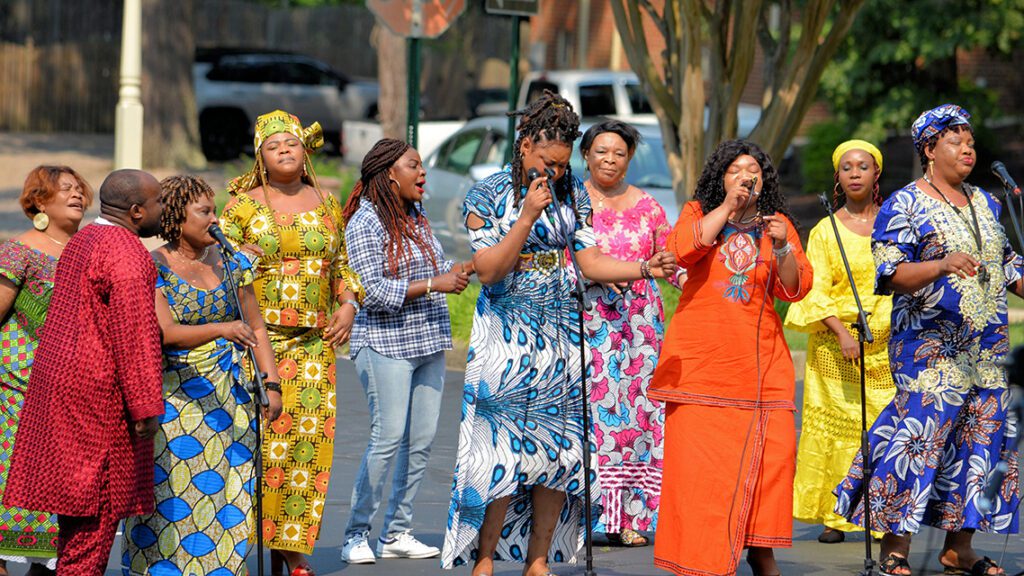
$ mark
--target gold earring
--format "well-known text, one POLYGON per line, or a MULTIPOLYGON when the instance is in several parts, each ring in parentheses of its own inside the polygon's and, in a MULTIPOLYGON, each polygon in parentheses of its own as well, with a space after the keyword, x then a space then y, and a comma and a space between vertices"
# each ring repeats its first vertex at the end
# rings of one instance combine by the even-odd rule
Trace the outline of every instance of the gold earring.
POLYGON ((932 159, 933 160, 929 160, 928 168, 929 178, 933 178, 934 170, 934 160, 932 159))
POLYGON ((49 224, 49 219, 47 215, 43 212, 39 212, 34 216, 32 221, 33 227, 37 230, 42 231, 46 230, 49 224))

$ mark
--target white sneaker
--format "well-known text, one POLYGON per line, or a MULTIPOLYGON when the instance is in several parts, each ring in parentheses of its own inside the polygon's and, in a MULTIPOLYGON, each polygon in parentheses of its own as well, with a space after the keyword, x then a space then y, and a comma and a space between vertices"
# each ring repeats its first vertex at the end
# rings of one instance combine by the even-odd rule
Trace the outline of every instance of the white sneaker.
POLYGON ((440 550, 436 547, 427 545, 419 541, 409 532, 403 532, 389 540, 379 539, 377 545, 377 555, 381 558, 400 558, 419 559, 432 558, 440 555, 440 550))
POLYGON ((349 537, 345 542, 342 549, 341 556, 341 561, 351 564, 373 564, 376 560, 373 550, 369 546, 366 533, 358 533, 349 537))

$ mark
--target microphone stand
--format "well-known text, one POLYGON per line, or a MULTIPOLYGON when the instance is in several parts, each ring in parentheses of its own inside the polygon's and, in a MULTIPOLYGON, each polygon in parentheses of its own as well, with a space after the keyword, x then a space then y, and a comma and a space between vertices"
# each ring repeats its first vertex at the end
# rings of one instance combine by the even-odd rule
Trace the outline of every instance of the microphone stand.
POLYGON ((590 304, 586 296, 583 278, 572 245, 574 235, 570 231, 561 212, 561 204, 555 191, 551 190, 553 181, 553 170, 544 169, 549 178, 548 183, 555 214, 558 224, 565 233, 568 254, 575 273, 575 283, 574 292, 576 304, 581 376, 581 396, 583 439, 584 507, 585 535, 584 541, 585 553, 585 576, 594 576, 592 542, 591 480, 590 475, 592 470, 591 463, 589 390, 587 386, 584 327, 584 311, 590 308, 590 304))
MULTIPOLYGON (((263 380, 264 376, 259 369, 253 348, 247 346, 247 352, 252 368, 253 377, 249 387, 249 392, 255 394, 255 424, 256 442, 254 455, 255 481, 255 529, 257 536, 257 576, 264 576, 264 544, 262 526, 263 507, 262 502, 262 486, 263 474, 262 451, 262 408, 269 406, 269 401, 263 380)), ((238 319, 247 324, 244 311, 241 306, 238 294, 238 288, 228 263, 232 260, 232 254, 226 245, 218 243, 221 259, 224 266, 224 275, 231 301, 238 313, 238 319)))
POLYGON ((859 576, 876 576, 875 563, 872 556, 871 515, 868 491, 873 471, 873 467, 870 457, 870 444, 868 430, 866 402, 866 377, 864 355, 866 343, 873 343, 874 339, 867 322, 868 313, 863 308, 855 282, 839 232, 833 209, 826 195, 822 193, 819 198, 829 217, 858 312, 858 316, 854 326, 857 331, 860 355, 859 370, 861 405, 861 454, 863 463, 862 498, 864 507, 865 551, 863 570, 859 572, 859 576))

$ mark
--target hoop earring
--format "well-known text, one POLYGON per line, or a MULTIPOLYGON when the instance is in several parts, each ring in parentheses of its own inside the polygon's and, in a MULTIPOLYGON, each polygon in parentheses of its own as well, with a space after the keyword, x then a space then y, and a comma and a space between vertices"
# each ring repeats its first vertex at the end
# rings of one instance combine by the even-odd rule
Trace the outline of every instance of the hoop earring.
POLYGON ((39 231, 43 231, 47 229, 49 224, 49 220, 48 215, 43 212, 38 212, 33 218, 32 222, 35 229, 39 231))
POLYGON ((398 189, 401 189, 401 185, 399 184, 397 180, 392 177, 389 176, 389 187, 390 189, 390 184, 394 184, 398 189))

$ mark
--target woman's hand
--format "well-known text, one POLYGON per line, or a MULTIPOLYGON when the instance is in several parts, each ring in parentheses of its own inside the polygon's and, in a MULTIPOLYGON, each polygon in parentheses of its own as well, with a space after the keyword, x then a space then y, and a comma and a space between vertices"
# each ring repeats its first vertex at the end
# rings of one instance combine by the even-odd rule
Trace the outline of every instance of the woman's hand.
POLYGON ((784 248, 788 241, 788 230, 784 216, 777 214, 763 216, 765 233, 772 239, 774 248, 778 250, 784 248))
POLYGON ((469 274, 462 271, 462 267, 455 267, 449 272, 439 276, 433 277, 431 281, 431 290, 437 292, 459 294, 465 289, 469 281, 469 274))
POLYGON ((324 331, 324 336, 332 348, 336 348, 348 341, 356 313, 355 309, 350 303, 344 303, 329 317, 327 325, 324 331))
POLYGON ((133 430, 136 436, 145 439, 151 438, 155 435, 159 428, 159 417, 154 416, 135 421, 133 423, 133 430))
POLYGON ((268 406, 262 408, 262 412, 263 418, 270 422, 272 422, 279 418, 283 410, 283 402, 280 392, 267 390, 267 396, 269 401, 268 406))
POLYGON ((530 183, 529 188, 522 204, 521 216, 528 218, 531 223, 535 222, 540 216, 545 209, 552 201, 551 193, 548 184, 548 180, 546 176, 542 176, 535 179, 530 183))
POLYGON ((234 321, 220 323, 221 329, 221 337, 236 344, 249 348, 255 348, 257 345, 257 340, 254 331, 246 324, 239 319, 234 321))
POLYGON ((751 188, 741 184, 730 187, 726 190, 726 196, 722 203, 728 210, 730 214, 744 207, 748 206, 752 192, 752 188, 756 186, 756 182, 751 185, 751 188))
POLYGON ((956 252, 946 256, 946 257, 939 261, 939 264, 942 275, 955 274, 963 278, 976 275, 980 262, 970 255, 960 252, 956 252))
POLYGON ((860 358, 860 348, 858 339, 853 336, 849 331, 849 330, 845 328, 839 332, 838 337, 839 346, 844 357, 850 360, 855 361, 860 358))
POLYGON ((675 254, 666 250, 655 254, 647 261, 652 277, 665 279, 670 278, 675 274, 678 269, 678 265, 675 254))

